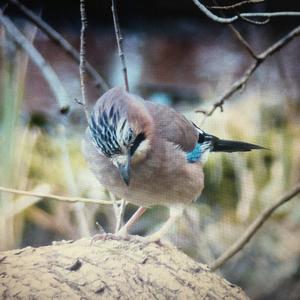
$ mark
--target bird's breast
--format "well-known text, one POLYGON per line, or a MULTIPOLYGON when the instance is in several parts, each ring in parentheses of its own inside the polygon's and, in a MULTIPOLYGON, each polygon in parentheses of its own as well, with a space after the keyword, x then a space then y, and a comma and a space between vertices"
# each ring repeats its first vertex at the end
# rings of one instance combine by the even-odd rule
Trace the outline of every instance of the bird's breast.
POLYGON ((200 195, 203 188, 203 174, 202 167, 200 162, 190 163, 187 160, 186 153, 178 148, 172 143, 161 141, 151 146, 152 150, 147 154, 146 158, 136 163, 132 164, 130 184, 128 187, 121 178, 117 169, 108 158, 100 154, 91 142, 85 141, 83 151, 91 169, 102 185, 118 197, 125 199, 127 201, 137 205, 146 207, 159 204, 168 205, 175 203, 189 203, 195 200, 200 195))

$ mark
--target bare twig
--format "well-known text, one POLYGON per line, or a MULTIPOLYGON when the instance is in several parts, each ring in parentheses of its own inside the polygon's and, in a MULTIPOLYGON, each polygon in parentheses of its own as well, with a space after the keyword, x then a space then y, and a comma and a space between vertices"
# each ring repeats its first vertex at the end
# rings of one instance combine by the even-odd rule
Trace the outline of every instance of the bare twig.
POLYGON ((214 271, 219 268, 244 247, 255 234, 258 230, 272 214, 279 207, 287 202, 300 193, 300 184, 297 184, 292 190, 277 201, 271 206, 263 211, 254 221, 247 229, 237 241, 225 252, 217 259, 211 264, 211 270, 214 271))
POLYGON ((270 20, 270 17, 268 17, 261 21, 255 20, 245 16, 242 14, 238 14, 238 15, 240 18, 241 19, 251 24, 256 25, 263 25, 267 24, 270 20))
POLYGON ((259 58, 257 56, 249 44, 243 37, 240 33, 232 24, 228 24, 228 26, 232 31, 243 46, 248 52, 251 56, 253 58, 256 60, 259 58))
POLYGON ((300 16, 300 12, 298 11, 283 11, 281 12, 264 12, 246 13, 241 13, 240 16, 248 18, 257 17, 271 18, 274 17, 297 17, 295 16, 299 17, 300 16))
POLYGON ((240 19, 241 18, 248 18, 246 19, 252 18, 263 17, 268 18, 277 17, 298 16, 300 16, 300 12, 294 11, 273 12, 267 12, 259 13, 261 12, 253 13, 242 13, 238 15, 235 15, 231 17, 220 17, 214 14, 203 4, 198 0, 193 0, 193 1, 198 8, 208 17, 214 21, 220 23, 227 24, 232 23, 240 19))
POLYGON ((74 203, 75 202, 90 203, 99 204, 112 205, 112 202, 107 200, 99 200, 86 198, 78 197, 74 197, 60 196, 51 194, 47 194, 34 192, 30 192, 22 190, 17 189, 7 188, 0 186, 0 191, 14 194, 32 196, 42 198, 48 198, 50 199, 74 203))
POLYGON ((210 6, 211 9, 224 10, 228 10, 235 9, 248 4, 255 4, 264 2, 266 0, 245 0, 231 5, 225 6, 221 6, 217 5, 213 6, 210 6))
MULTIPOLYGON (((245 72, 243 76, 232 84, 230 88, 217 99, 213 105, 212 109, 203 113, 207 116, 211 116, 215 111, 219 107, 221 110, 226 100, 243 87, 244 87, 247 82, 250 78, 254 72, 259 66, 261 64, 270 56, 277 52, 283 47, 300 34, 300 25, 286 35, 271 46, 257 56, 256 60, 245 72)), ((203 112, 203 110, 196 110, 196 112, 203 112)))
POLYGON ((128 81, 127 68, 124 54, 123 47, 123 39, 120 28, 118 19, 118 15, 116 9, 115 0, 112 0, 112 4, 111 8, 114 22, 114 26, 116 37, 118 48, 120 59, 121 59, 122 67, 123 74, 125 86, 126 91, 129 91, 129 85, 128 81))
POLYGON ((295 28, 287 34, 282 38, 280 39, 275 43, 259 55, 258 56, 259 60, 265 60, 268 56, 272 55, 283 47, 297 36, 300 34, 300 26, 298 26, 295 28))
MULTIPOLYGON (((76 63, 80 64, 80 55, 78 51, 60 34, 48 24, 44 21, 43 21, 41 17, 37 15, 17 0, 8 0, 13 4, 19 9, 28 20, 34 24, 53 41, 61 47, 76 63)), ((102 77, 90 63, 86 60, 86 70, 87 72, 93 80, 96 87, 101 90, 107 91, 110 87, 108 85, 102 77)))
POLYGON ((82 103, 85 113, 87 121, 89 121, 89 113, 87 105, 86 94, 86 87, 85 83, 86 81, 85 76, 86 72, 86 68, 85 51, 86 53, 85 44, 85 33, 87 25, 86 13, 85 8, 85 2, 84 0, 80 0, 80 4, 81 24, 80 45, 80 63, 79 67, 80 79, 81 90, 82 98, 82 103))
MULTIPOLYGON (((128 78, 127 69, 124 52, 123 49, 123 39, 119 23, 118 16, 116 8, 115 0, 112 0, 112 3, 111 8, 113 17, 115 34, 118 48, 119 55, 121 60, 123 76, 124 80, 125 86, 126 91, 129 92, 129 85, 128 78)), ((119 208, 119 214, 116 215, 117 222, 116 225, 116 231, 119 230, 123 222, 123 218, 125 211, 126 205, 126 201, 122 198, 121 203, 121 204, 119 208)))
POLYGON ((0 8, 0 21, 4 27, 8 34, 14 41, 16 43, 25 50, 28 54, 30 58, 41 72, 45 79, 49 85, 59 104, 60 110, 64 110, 69 106, 69 102, 67 94, 61 82, 52 68, 36 49, 24 36, 13 23, 10 19, 4 16, 0 8))
MULTIPOLYGON (((234 34, 238 40, 242 45, 248 52, 252 57, 253 58, 256 60, 258 59, 255 53, 252 49, 248 42, 244 39, 240 32, 237 30, 233 24, 228 24, 228 26, 234 34)), ((214 4, 217 6, 218 4, 217 0, 213 0, 214 4)), ((224 15, 222 11, 220 12, 223 18, 224 16, 224 15)), ((248 0, 247 2, 249 2, 248 0)), ((250 1, 251 3, 251 0, 250 1)))

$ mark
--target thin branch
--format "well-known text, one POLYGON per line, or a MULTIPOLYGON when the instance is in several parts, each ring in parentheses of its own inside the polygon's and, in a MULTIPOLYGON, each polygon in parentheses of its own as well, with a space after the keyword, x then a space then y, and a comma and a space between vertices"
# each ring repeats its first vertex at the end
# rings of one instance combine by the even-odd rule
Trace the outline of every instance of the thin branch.
POLYGON ((267 18, 278 17, 290 17, 295 16, 299 17, 300 16, 300 12, 298 11, 284 11, 280 12, 264 12, 246 13, 241 13, 240 16, 248 18, 257 17, 263 17, 267 18))
POLYGON ((275 210, 293 198, 300 193, 300 184, 297 184, 292 190, 277 201, 271 206, 263 211, 254 221, 247 229, 242 235, 230 248, 211 264, 211 270, 214 271, 219 268, 244 247, 250 240, 255 234, 258 230, 272 214, 275 210))
POLYGON ((300 35, 300 26, 298 26, 295 28, 267 49, 259 55, 258 56, 258 57, 261 61, 266 59, 267 57, 272 55, 276 52, 277 52, 288 43, 293 40, 296 36, 300 35))
POLYGON ((243 46, 251 56, 253 58, 256 60, 258 59, 257 55, 255 53, 248 42, 244 39, 240 32, 231 24, 228 24, 228 26, 232 31, 235 35, 236 37, 243 46))
POLYGON ((267 24, 270 20, 270 18, 269 17, 264 19, 265 20, 260 21, 251 19, 250 18, 245 16, 242 14, 238 14, 238 15, 240 18, 241 19, 251 24, 256 25, 263 25, 267 24))
POLYGON ((214 21, 219 23, 226 24, 232 23, 240 19, 241 18, 252 18, 263 17, 268 18, 277 17, 298 16, 300 16, 300 12, 293 11, 279 12, 269 12, 259 13, 261 12, 253 13, 242 13, 238 15, 235 15, 231 17, 220 17, 214 14, 203 4, 198 0, 193 0, 194 4, 208 17, 214 21))
POLYGON ((194 4, 209 18, 216 22, 228 24, 229 23, 231 23, 237 20, 238 20, 238 16, 235 16, 230 18, 226 18, 220 17, 214 14, 208 9, 207 9, 205 5, 203 5, 200 1, 196 0, 193 0, 194 4))
POLYGON ((113 17, 115 33, 116 35, 116 39, 118 47, 118 50, 122 65, 122 68, 125 86, 126 91, 129 91, 129 87, 128 78, 127 69, 124 52, 123 49, 123 38, 122 36, 118 18, 118 15, 116 9, 115 0, 112 0, 112 4, 111 8, 113 17))
MULTIPOLYGON (((270 56, 277 52, 286 45, 297 36, 300 35, 300 25, 286 35, 264 51, 261 54, 257 55, 257 59, 245 72, 243 76, 232 84, 230 88, 217 99, 213 105, 212 109, 203 113, 207 116, 211 116, 217 108, 223 109, 222 108, 226 100, 239 90, 244 87, 256 69, 270 56)), ((196 112, 203 112, 203 110, 196 110, 196 112)))
MULTIPOLYGON (((48 24, 40 17, 33 12, 17 0, 8 0, 13 4, 19 9, 28 20, 34 24, 53 41, 63 49, 76 63, 80 64, 80 55, 78 51, 60 34, 48 24)), ((101 90, 107 91, 110 87, 108 85, 102 77, 90 63, 86 60, 86 70, 87 72, 93 80, 96 87, 101 90)))
POLYGON ((200 112, 205 114, 208 117, 212 115, 215 111, 218 107, 219 108, 223 111, 223 106, 226 100, 230 97, 236 92, 242 88, 243 88, 254 72, 261 63, 261 61, 260 60, 256 60, 245 72, 243 76, 232 84, 230 88, 221 96, 217 99, 213 105, 212 109, 209 111, 204 111, 203 109, 199 110, 196 110, 196 112, 200 112))
POLYGON ((16 43, 25 50, 28 54, 30 58, 40 71, 50 87, 58 102, 61 110, 66 110, 69 106, 69 102, 67 94, 57 75, 49 64, 29 41, 25 37, 18 29, 13 23, 10 19, 4 16, 0 8, 0 22, 4 27, 8 34, 14 41, 16 43))
MULTIPOLYGON (((119 23, 118 16, 116 8, 115 0, 112 0, 112 3, 111 8, 113 17, 115 34, 118 48, 119 55, 121 60, 123 76, 124 80, 125 86, 126 91, 129 92, 129 85, 128 78, 127 69, 124 52, 123 49, 123 39, 119 23)), ((119 212, 116 216, 116 221, 117 219, 116 226, 116 232, 119 230, 122 224, 126 206, 126 201, 122 198, 121 203, 121 204, 119 208, 119 212)))
POLYGON ((235 9, 248 4, 255 4, 264 2, 266 0, 245 0, 231 5, 225 6, 219 6, 217 5, 209 7, 212 9, 223 10, 228 10, 235 9))
POLYGON ((80 45, 80 64, 79 66, 80 80, 82 99, 82 104, 85 112, 86 118, 88 122, 90 117, 87 105, 86 86, 86 75, 86 63, 85 56, 86 52, 85 45, 85 34, 87 26, 86 12, 85 7, 85 2, 84 0, 80 0, 80 6, 81 24, 80 45))
POLYGON ((14 194, 31 196, 35 197, 44 198, 48 198, 50 199, 74 203, 79 202, 90 204, 90 203, 99 204, 112 205, 112 202, 107 200, 101 200, 93 199, 78 197, 73 197, 61 196, 50 194, 31 192, 26 191, 17 189, 7 188, 0 186, 0 191, 14 194))
MULTIPOLYGON (((234 34, 238 40, 242 45, 255 60, 257 60, 258 59, 255 53, 252 49, 248 42, 244 39, 240 32, 237 30, 233 24, 227 24, 228 26, 234 34)), ((217 5, 219 5, 218 4, 217 0, 213 0, 214 4, 217 5)), ((224 16, 224 15, 222 11, 220 12, 223 18, 224 16)))

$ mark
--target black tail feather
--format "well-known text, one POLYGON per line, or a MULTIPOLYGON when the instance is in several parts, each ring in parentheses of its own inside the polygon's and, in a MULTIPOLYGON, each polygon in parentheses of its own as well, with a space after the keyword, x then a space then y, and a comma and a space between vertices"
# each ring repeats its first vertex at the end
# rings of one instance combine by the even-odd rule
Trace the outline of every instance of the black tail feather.
POLYGON ((213 149, 210 151, 217 152, 239 152, 250 151, 256 149, 267 149, 258 145, 248 143, 244 142, 227 140, 215 139, 213 145, 213 149))

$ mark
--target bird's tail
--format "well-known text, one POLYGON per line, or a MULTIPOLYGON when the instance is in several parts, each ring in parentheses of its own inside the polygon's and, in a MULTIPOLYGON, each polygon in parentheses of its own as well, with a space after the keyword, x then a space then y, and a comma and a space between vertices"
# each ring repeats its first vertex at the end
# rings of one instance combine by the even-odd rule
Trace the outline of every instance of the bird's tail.
POLYGON ((218 138, 213 142, 213 146, 211 150, 211 151, 216 152, 239 152, 250 151, 256 149, 267 149, 258 145, 248 143, 239 141, 226 140, 218 139, 218 138))

